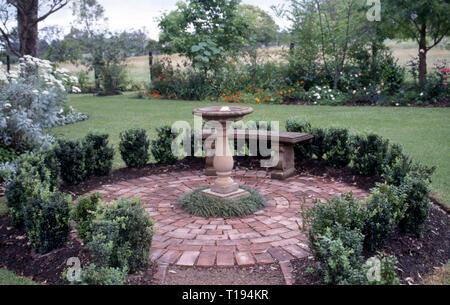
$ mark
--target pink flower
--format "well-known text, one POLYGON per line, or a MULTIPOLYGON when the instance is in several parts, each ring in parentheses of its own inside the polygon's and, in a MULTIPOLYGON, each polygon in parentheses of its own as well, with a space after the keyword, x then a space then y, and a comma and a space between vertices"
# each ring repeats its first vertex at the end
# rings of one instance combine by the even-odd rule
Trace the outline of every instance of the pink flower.
POLYGON ((439 71, 443 74, 446 73, 446 69, 442 69, 439 71))
POLYGON ((449 84, 447 83, 443 83, 444 86, 447 86, 449 84))
POLYGON ((450 73, 450 68, 446 69, 446 72, 449 73, 450 73))
POLYGON ((420 49, 419 52, 421 53, 425 53, 425 50, 424 49, 420 49))

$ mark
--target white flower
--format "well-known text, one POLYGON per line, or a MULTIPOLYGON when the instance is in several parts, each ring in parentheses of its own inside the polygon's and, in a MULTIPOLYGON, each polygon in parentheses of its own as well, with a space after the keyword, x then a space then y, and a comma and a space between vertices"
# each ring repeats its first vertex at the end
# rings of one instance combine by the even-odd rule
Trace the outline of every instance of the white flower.
POLYGON ((399 106, 399 103, 394 104, 397 106, 399 106))
POLYGON ((6 103, 2 106, 4 106, 4 108, 10 108, 12 105, 10 103, 6 103))
POLYGON ((422 92, 421 91, 420 96, 423 96, 425 94, 422 92))
POLYGON ((49 93, 49 91, 45 90, 41 93, 44 95, 48 95, 49 93))
POLYGON ((37 94, 39 94, 39 91, 37 89, 33 89, 32 92, 32 93, 37 94))
POLYGON ((330 90, 329 88, 328 92, 332 92, 331 88, 330 90))

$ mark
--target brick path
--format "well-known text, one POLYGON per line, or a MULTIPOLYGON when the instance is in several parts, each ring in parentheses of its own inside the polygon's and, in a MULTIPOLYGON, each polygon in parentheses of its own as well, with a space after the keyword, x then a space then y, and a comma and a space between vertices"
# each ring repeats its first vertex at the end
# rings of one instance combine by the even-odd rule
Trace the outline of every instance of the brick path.
POLYGON ((306 257, 309 253, 305 235, 300 231, 298 225, 302 223, 300 209, 302 205, 311 206, 314 198, 328 199, 352 190, 355 196, 362 199, 367 196, 366 192, 355 187, 318 177, 295 176, 284 181, 270 180, 265 171, 238 171, 233 174, 236 182, 256 189, 266 198, 268 206, 252 215, 242 218, 204 218, 190 215, 175 205, 177 198, 184 193, 213 182, 215 178, 204 176, 202 171, 183 171, 149 176, 105 186, 97 190, 104 195, 104 200, 111 200, 121 197, 132 198, 136 196, 140 197, 150 215, 156 222, 157 233, 153 237, 152 248, 150 252, 152 261, 183 266, 213 267, 252 266, 256 264, 270 264, 276 262, 285 262, 295 258, 306 257))

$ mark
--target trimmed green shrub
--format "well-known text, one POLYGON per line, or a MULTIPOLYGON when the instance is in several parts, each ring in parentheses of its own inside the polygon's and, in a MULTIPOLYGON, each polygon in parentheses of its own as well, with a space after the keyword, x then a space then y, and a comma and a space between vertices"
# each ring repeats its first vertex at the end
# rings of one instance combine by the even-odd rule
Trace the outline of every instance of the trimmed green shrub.
POLYGON ((13 148, 4 146, 0 144, 0 163, 10 162, 11 161, 18 157, 20 154, 20 152, 19 152, 14 149, 13 148))
POLYGON ((86 178, 85 157, 82 145, 81 145, 80 141, 63 140, 61 139, 57 141, 57 145, 53 148, 55 156, 58 161, 60 165, 61 171, 61 177, 65 184, 70 185, 75 185, 80 183, 86 178))
POLYGON ((103 267, 113 267, 133 273, 147 265, 148 261, 148 256, 153 234, 153 223, 144 209, 138 199, 130 200, 121 198, 111 204, 103 204, 97 210, 97 216, 91 226, 91 231, 88 238, 90 240, 87 246, 91 253, 94 263, 103 267))
POLYGON ((150 157, 149 152, 150 141, 149 140, 144 129, 130 129, 120 134, 120 141, 119 148, 122 158, 126 165, 130 168, 140 168, 145 166, 148 162, 150 157))
POLYGON ((323 158, 327 151, 327 147, 325 145, 326 130, 321 128, 312 128, 310 132, 314 137, 311 144, 313 153, 319 160, 323 159, 323 158))
POLYGON ((91 230, 91 226, 96 216, 96 211, 98 206, 101 201, 102 197, 100 193, 95 193, 88 196, 84 196, 79 198, 77 203, 73 207, 71 211, 71 219, 76 222, 76 228, 78 232, 78 236, 87 244, 87 240, 88 234, 91 230))
POLYGON ((126 283, 126 279, 127 273, 119 268, 107 267, 101 267, 91 263, 88 267, 83 269, 81 275, 81 285, 122 285, 126 283))
POLYGON ((394 256, 387 256, 379 252, 377 255, 368 259, 362 267, 362 272, 365 276, 365 284, 372 285, 399 285, 400 281, 396 273, 396 266, 398 262, 397 258, 394 256))
POLYGON ((202 193, 207 187, 203 187, 181 196, 178 200, 177 204, 189 213, 201 217, 240 217, 251 214, 266 206, 266 200, 255 190, 241 186, 241 188, 247 190, 250 194, 250 196, 245 197, 235 200, 213 198, 202 193))
POLYGON ((352 151, 351 138, 347 129, 333 128, 328 129, 324 140, 325 144, 326 152, 325 156, 327 161, 332 167, 337 168, 342 168, 347 166, 351 162, 352 151))
POLYGON ((430 208, 429 193, 430 195, 430 182, 424 175, 424 174, 417 171, 415 171, 408 173, 400 187, 401 191, 405 194, 405 201, 408 206, 404 217, 400 222, 399 226, 402 231, 414 234, 420 236, 424 229, 424 224, 428 216, 430 208))
MULTIPOLYGON (((291 132, 307 133, 311 133, 311 124, 307 121, 296 118, 291 118, 286 121, 286 131, 291 132)), ((312 146, 311 141, 307 141, 296 145, 294 147, 295 158, 298 160, 302 160, 307 159, 312 157, 312 146)))
POLYGON ((109 141, 108 142, 109 135, 105 134, 96 134, 90 133, 83 139, 83 148, 85 156, 85 166, 87 175, 104 176, 109 174, 112 168, 112 164, 114 156, 114 149, 108 145, 109 141))
POLYGON ((388 140, 386 140, 379 136, 374 134, 370 134, 366 136, 356 136, 354 143, 355 147, 353 159, 353 167, 358 170, 361 175, 371 176, 376 175, 380 175, 383 169, 383 165, 388 151, 389 144, 388 140))
POLYGON ((365 237, 364 242, 365 249, 372 251, 384 245, 387 240, 394 231, 397 225, 404 216, 407 206, 404 195, 400 193, 396 187, 385 184, 379 184, 371 191, 371 195, 367 200, 367 213, 368 213, 363 233, 365 237))
POLYGON ((172 133, 171 125, 166 125, 156 128, 157 136, 156 140, 152 141, 151 146, 151 151, 153 156, 158 163, 163 164, 172 164, 176 162, 177 158, 172 152, 172 143, 175 139, 177 135, 172 133))
POLYGON ((62 246, 66 243, 70 231, 69 216, 69 212, 70 196, 66 196, 60 193, 50 192, 42 188, 37 195, 25 204, 24 211, 24 219, 29 241, 34 250, 39 253, 46 253, 62 246))
POLYGON ((313 253, 316 260, 320 263, 319 272, 323 277, 325 284, 336 284, 340 285, 359 284, 365 280, 359 269, 362 263, 362 256, 361 256, 363 236, 358 229, 351 230, 335 227, 334 233, 331 228, 327 227, 324 233, 318 235, 316 240, 313 245, 313 253))
POLYGON ((303 211, 302 216, 304 226, 308 226, 310 228, 309 232, 313 239, 320 234, 324 234, 327 228, 331 228, 337 225, 339 225, 348 230, 358 229, 362 231, 365 225, 367 214, 366 208, 364 204, 354 198, 352 192, 351 192, 340 195, 340 197, 335 197, 322 204, 318 199, 315 203, 314 207, 303 211))
POLYGON ((411 159, 407 155, 401 154, 397 156, 391 161, 387 162, 383 165, 383 169, 382 176, 387 183, 397 186, 399 186, 402 182, 408 173, 411 171, 412 163, 411 159))
POLYGON ((6 184, 5 193, 7 199, 8 215, 13 226, 20 227, 24 224, 24 204, 32 198, 37 195, 40 188, 52 189, 50 171, 45 166, 42 155, 32 154, 21 155, 18 160, 16 173, 10 178, 6 184))

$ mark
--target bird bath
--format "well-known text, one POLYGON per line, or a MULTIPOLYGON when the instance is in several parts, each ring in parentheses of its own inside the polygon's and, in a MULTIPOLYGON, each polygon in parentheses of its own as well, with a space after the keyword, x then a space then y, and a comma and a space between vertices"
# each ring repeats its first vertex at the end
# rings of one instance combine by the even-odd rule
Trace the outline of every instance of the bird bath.
POLYGON ((233 155, 229 146, 229 139, 227 129, 229 125, 227 125, 240 120, 245 116, 252 113, 254 109, 250 107, 230 106, 211 106, 194 109, 192 114, 200 116, 207 121, 215 121, 216 127, 215 153, 214 157, 213 166, 218 177, 212 187, 203 191, 206 194, 214 197, 228 199, 235 199, 249 195, 247 191, 240 189, 238 184, 231 178, 231 174, 234 164, 233 155))

